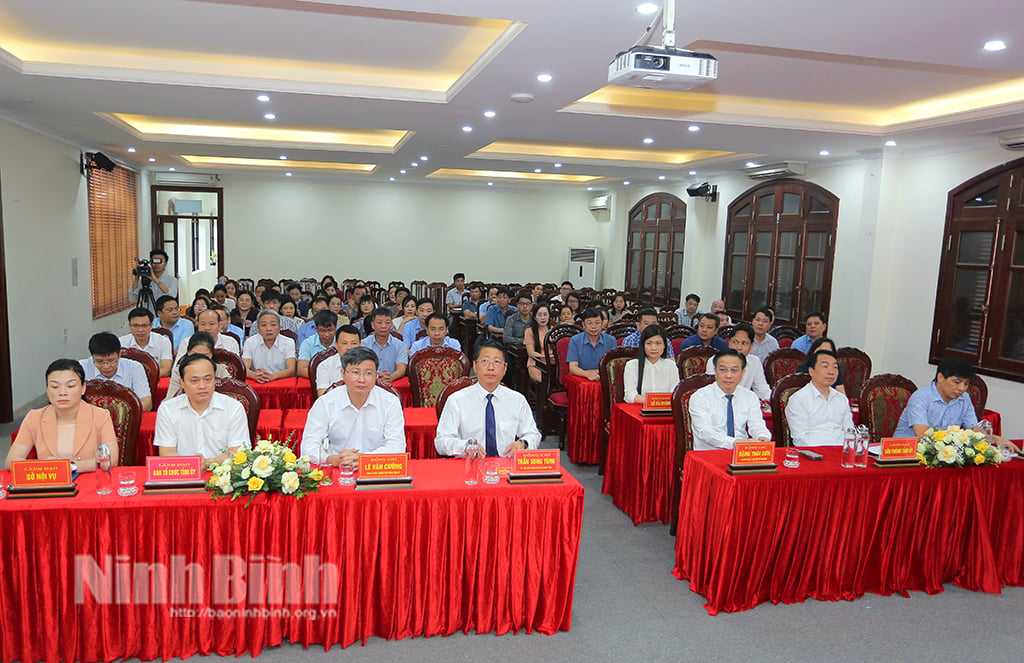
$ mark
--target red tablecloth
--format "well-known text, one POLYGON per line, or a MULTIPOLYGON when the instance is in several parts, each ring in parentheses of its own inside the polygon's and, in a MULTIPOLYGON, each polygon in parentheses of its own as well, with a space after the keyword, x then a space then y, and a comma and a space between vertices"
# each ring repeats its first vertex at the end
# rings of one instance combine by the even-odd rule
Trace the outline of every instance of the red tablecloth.
POLYGON ((1015 460, 996 467, 925 469, 839 468, 840 448, 819 448, 826 458, 817 462, 802 459, 799 469, 783 467, 784 450, 777 450, 778 475, 729 476, 725 471, 731 451, 689 452, 685 462, 676 546, 675 577, 690 580, 690 588, 706 597, 709 614, 749 609, 764 601, 793 603, 812 598, 823 600, 854 599, 869 593, 907 595, 910 590, 938 593, 947 581, 967 589, 998 593, 1003 585, 1024 585, 1024 463, 1015 460))
POLYGON ((399 392, 404 408, 410 408, 413 406, 411 385, 408 377, 403 377, 392 382, 392 386, 399 392))
POLYGON ((671 520, 672 480, 672 469, 674 457, 675 431, 672 417, 644 417, 639 413, 643 405, 622 403, 613 405, 610 435, 602 492, 611 496, 614 504, 632 518, 634 524, 659 521, 667 523, 671 520))
POLYGON ((206 494, 95 496, 93 474, 79 478, 82 495, 66 499, 0 501, 0 593, 6 602, 0 616, 0 661, 111 661, 131 657, 149 660, 212 654, 225 656, 258 655, 263 648, 289 642, 313 645, 351 644, 375 635, 387 639, 468 632, 569 631, 584 500, 583 487, 568 473, 564 484, 464 486, 461 461, 413 461, 414 489, 359 491, 335 486, 301 500, 281 495, 261 496, 246 510, 241 501, 211 501, 206 494), (169 581, 165 602, 142 595, 145 582, 131 583, 131 573, 160 578, 195 578, 195 584, 169 581), (123 605, 102 604, 95 598, 107 587, 135 591, 123 605))
POLYGON ((567 440, 567 453, 572 463, 585 464, 597 464, 600 460, 600 440, 603 424, 603 410, 601 384, 579 376, 567 375, 563 381, 566 387, 568 403, 567 440))

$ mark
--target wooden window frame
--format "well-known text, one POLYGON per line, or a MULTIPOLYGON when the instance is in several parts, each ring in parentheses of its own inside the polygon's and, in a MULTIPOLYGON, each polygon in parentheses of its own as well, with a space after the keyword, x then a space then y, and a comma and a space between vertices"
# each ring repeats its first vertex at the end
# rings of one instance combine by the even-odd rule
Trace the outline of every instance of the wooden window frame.
POLYGON ((626 252, 626 268, 623 291, 639 300, 650 301, 659 305, 674 304, 683 297, 681 285, 685 240, 686 202, 671 194, 660 192, 645 196, 631 208, 628 217, 626 252), (633 252, 639 250, 638 280, 635 284, 631 279, 635 260, 633 252), (668 233, 668 243, 664 249, 659 247, 659 233, 668 233), (654 249, 647 250, 645 244, 648 235, 653 236, 654 249), (658 270, 658 254, 664 254, 664 270, 658 270), (652 283, 648 293, 644 286, 644 276, 649 275, 652 283), (673 268, 674 258, 679 255, 679 273, 673 268), (634 233, 639 233, 639 247, 634 246, 634 233), (656 294, 660 284, 663 289, 661 295, 656 294), (676 247, 677 234, 683 236, 676 247), (664 214, 664 205, 668 205, 668 215, 664 214), (673 288, 680 290, 674 295, 673 288))
POLYGON ((113 171, 93 168, 87 171, 87 180, 93 320, 131 308, 130 291, 134 281, 133 271, 138 253, 138 173, 116 165, 113 171))

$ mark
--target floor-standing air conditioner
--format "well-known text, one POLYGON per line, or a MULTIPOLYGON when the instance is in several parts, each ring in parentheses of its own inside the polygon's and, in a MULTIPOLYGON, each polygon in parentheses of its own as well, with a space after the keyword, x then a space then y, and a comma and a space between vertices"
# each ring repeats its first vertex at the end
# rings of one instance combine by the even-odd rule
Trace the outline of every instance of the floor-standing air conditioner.
POLYGON ((598 289, 598 247, 569 247, 568 278, 576 288, 588 287, 598 289))

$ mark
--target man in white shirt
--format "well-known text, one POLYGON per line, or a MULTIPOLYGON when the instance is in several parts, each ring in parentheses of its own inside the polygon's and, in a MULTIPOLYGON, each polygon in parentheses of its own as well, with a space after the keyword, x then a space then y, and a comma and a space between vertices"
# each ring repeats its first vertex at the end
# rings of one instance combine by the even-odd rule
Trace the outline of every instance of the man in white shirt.
MULTIPOLYGON (((220 333, 221 328, 220 317, 217 311, 212 309, 207 309, 199 314, 196 321, 196 331, 208 333, 213 338, 215 345, 215 349, 220 349, 230 351, 237 355, 240 351, 238 343, 235 339, 225 334, 220 333)), ((184 338, 181 348, 187 348, 189 342, 192 336, 184 338)))
POLYGON ((360 453, 403 453, 406 449, 403 412, 400 399, 393 394, 377 386, 377 356, 369 348, 357 347, 345 352, 340 361, 345 384, 332 390, 316 400, 309 413, 301 441, 301 453, 315 460, 320 459, 322 443, 328 441, 327 457, 319 462, 355 469, 360 453))
POLYGON ((414 342, 409 353, 410 357, 420 350, 429 347, 448 347, 461 351, 461 345, 458 340, 453 339, 448 336, 448 325, 446 317, 438 313, 429 315, 426 321, 427 336, 414 342))
POLYGON ((149 382, 144 367, 139 362, 119 357, 121 346, 118 337, 110 332, 99 332, 91 337, 89 341, 90 358, 79 361, 85 372, 86 380, 99 379, 110 380, 133 391, 139 398, 144 412, 152 410, 153 404, 149 382))
POLYGON ((476 347, 474 353, 474 369, 478 383, 454 393, 447 399, 438 423, 435 444, 438 453, 445 456, 465 456, 467 440, 476 439, 487 456, 510 456, 515 449, 538 448, 541 438, 528 403, 523 395, 500 384, 507 370, 507 359, 503 345, 485 338, 476 347))
MULTIPOLYGON (((771 396, 771 391, 764 374, 763 365, 758 357, 751 354, 752 343, 754 332, 750 325, 740 324, 735 327, 729 341, 728 347, 738 351, 746 358, 746 365, 740 385, 752 391, 763 401, 769 400, 771 396)), ((713 359, 708 359, 706 373, 711 375, 715 374, 713 359)))
POLYGON ((152 332, 153 313, 146 308, 138 307, 129 312, 128 318, 130 333, 119 337, 120 347, 125 348, 133 348, 145 352, 156 359, 160 367, 160 377, 169 377, 173 361, 173 354, 170 339, 160 334, 152 332))
POLYGON ((747 357, 756 356, 761 360, 762 364, 770 353, 780 348, 779 344, 777 339, 768 333, 774 320, 774 313, 770 307, 762 307, 757 310, 754 315, 752 321, 752 327, 754 331, 754 337, 752 345, 751 352, 747 357))
POLYGON ((828 350, 819 350, 810 359, 807 371, 812 381, 790 396, 786 408, 786 415, 793 446, 837 446, 843 444, 844 431, 854 425, 847 397, 832 387, 838 377, 839 366, 836 354, 828 350))
MULTIPOLYGON (((348 324, 338 328, 334 337, 334 345, 338 353, 329 357, 318 364, 315 377, 318 396, 322 396, 330 386, 343 379, 341 364, 341 359, 348 350, 361 345, 358 329, 354 325, 348 324)), ((405 344, 399 343, 403 349, 405 344)))
POLYGON ((565 303, 567 297, 573 290, 573 284, 569 281, 563 281, 559 289, 558 293, 549 300, 553 302, 565 303))
POLYGON ((183 394, 163 401, 158 409, 154 435, 154 445, 162 456, 180 456, 199 455, 211 463, 219 463, 239 450, 249 439, 249 429, 245 409, 236 399, 215 392, 215 363, 204 355, 196 353, 188 356, 180 362, 178 368, 183 394))
POLYGON ((718 352, 714 358, 715 382, 698 390, 692 396, 689 403, 692 426, 694 450, 731 449, 737 441, 771 440, 771 434, 764 422, 759 399, 752 391, 739 385, 747 358, 736 350, 726 349, 718 352))
POLYGON ((246 377, 263 383, 295 376, 296 368, 296 352, 294 340, 280 334, 280 321, 279 314, 272 310, 263 309, 259 314, 257 320, 258 334, 249 337, 244 344, 242 359, 246 369, 246 377))

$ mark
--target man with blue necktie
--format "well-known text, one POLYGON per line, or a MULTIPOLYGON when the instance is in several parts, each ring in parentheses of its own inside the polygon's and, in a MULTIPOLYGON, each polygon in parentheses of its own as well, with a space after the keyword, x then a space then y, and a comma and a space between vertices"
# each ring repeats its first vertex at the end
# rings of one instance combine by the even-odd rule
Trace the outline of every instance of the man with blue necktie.
POLYGON ((726 349, 718 352, 713 358, 715 382, 695 391, 688 402, 692 424, 693 450, 731 449, 737 441, 770 440, 771 434, 763 420, 760 400, 754 392, 740 384, 746 364, 746 357, 735 349, 726 349))
POLYGON ((528 403, 523 395, 500 384, 507 368, 507 359, 503 345, 489 339, 482 339, 476 346, 474 353, 474 370, 479 382, 453 394, 447 399, 438 423, 435 446, 439 454, 446 456, 465 456, 467 440, 476 439, 487 456, 509 456, 517 449, 538 448, 541 438, 528 403))

